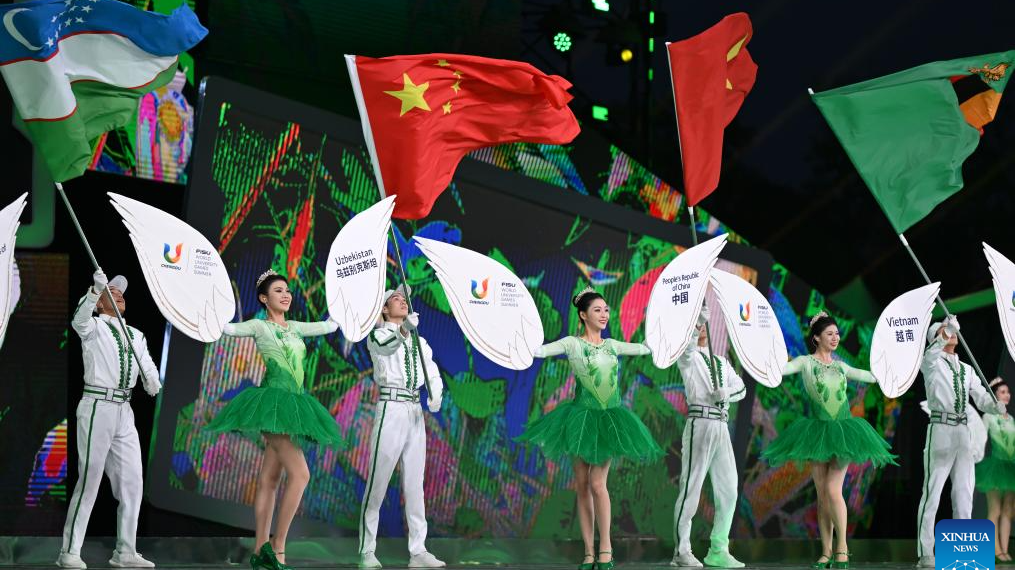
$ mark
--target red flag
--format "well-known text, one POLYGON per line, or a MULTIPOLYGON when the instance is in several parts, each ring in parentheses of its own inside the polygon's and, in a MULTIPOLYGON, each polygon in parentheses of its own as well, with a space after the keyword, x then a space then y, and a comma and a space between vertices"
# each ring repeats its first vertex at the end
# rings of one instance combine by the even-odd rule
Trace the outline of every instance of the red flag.
POLYGON ((564 144, 573 140, 580 130, 576 118, 566 104, 573 98, 567 91, 572 85, 562 77, 546 75, 527 63, 453 54, 426 54, 378 58, 346 56, 367 140, 383 195, 398 195, 393 218, 416 219, 426 216, 437 198, 448 186, 461 159, 470 151, 497 144, 523 141, 550 144, 564 144))
POLYGON ((723 131, 739 110, 746 95, 754 85, 757 67, 746 48, 753 32, 749 16, 745 13, 736 13, 727 16, 706 31, 685 40, 667 44, 681 149, 685 191, 689 205, 693 206, 716 189, 719 180, 722 158, 723 131))

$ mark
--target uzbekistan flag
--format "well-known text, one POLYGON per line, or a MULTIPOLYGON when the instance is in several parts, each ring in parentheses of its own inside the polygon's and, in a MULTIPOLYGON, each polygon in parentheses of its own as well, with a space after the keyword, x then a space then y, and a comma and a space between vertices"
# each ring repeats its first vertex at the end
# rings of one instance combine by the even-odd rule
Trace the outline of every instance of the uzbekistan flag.
POLYGON ((0 7, 4 31, 0 35, 0 70, 11 93, 18 116, 24 123, 26 133, 41 154, 54 180, 61 182, 82 174, 90 162, 93 140, 106 131, 126 125, 135 114, 139 97, 169 82, 177 69, 177 56, 195 45, 208 33, 185 3, 169 15, 143 11, 116 0, 33 0, 0 7))

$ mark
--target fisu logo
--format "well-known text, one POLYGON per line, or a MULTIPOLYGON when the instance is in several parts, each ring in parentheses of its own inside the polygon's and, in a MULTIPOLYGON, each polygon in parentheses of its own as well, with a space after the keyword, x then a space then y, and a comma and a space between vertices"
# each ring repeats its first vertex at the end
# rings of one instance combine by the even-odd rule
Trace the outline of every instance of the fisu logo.
POLYGON ((751 311, 750 302, 745 303, 747 304, 739 304, 739 313, 741 320, 745 322, 749 320, 751 311))
POLYGON ((480 282, 482 283, 478 285, 476 280, 471 280, 471 290, 472 296, 476 299, 483 299, 487 296, 488 292, 488 287, 489 277, 480 282))
POLYGON ((182 256, 183 243, 178 243, 175 247, 175 253, 171 254, 171 247, 169 243, 164 243, 164 250, 163 255, 166 262, 173 264, 175 264, 179 262, 182 256))

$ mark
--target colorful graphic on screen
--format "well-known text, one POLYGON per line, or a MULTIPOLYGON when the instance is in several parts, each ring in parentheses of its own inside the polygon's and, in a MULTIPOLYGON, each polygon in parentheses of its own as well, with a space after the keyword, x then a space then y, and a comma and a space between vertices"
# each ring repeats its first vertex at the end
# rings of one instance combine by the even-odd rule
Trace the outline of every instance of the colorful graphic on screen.
MULTIPOLYGON (((450 306, 425 259, 409 239, 415 234, 484 252, 509 267, 525 282, 539 308, 547 341, 578 331, 578 319, 569 299, 591 282, 614 309, 609 335, 636 342, 643 338, 641 324, 654 276, 683 249, 651 237, 621 231, 534 204, 474 183, 458 182, 437 203, 429 219, 411 224, 396 222, 395 231, 420 319, 420 331, 432 346, 447 389, 441 414, 425 414, 428 441, 426 494, 431 536, 578 537, 578 526, 570 468, 514 441, 526 422, 545 413, 573 394, 575 382, 564 359, 547 359, 519 372, 499 368, 471 349, 451 315, 450 306)), ((264 317, 254 290, 255 277, 270 267, 288 277, 294 297, 290 320, 319 320, 327 317, 322 274, 330 241, 349 218, 376 202, 379 196, 364 148, 316 133, 311 126, 268 120, 226 103, 219 109, 211 179, 200 183, 224 194, 220 252, 237 287, 242 319, 264 317)), ((364 343, 352 344, 337 335, 307 340, 306 388, 328 408, 354 445, 344 452, 309 447, 305 450, 313 475, 299 514, 355 533, 369 462, 369 441, 377 393, 364 343)), ((202 429, 223 404, 260 380, 265 370, 251 339, 224 338, 206 347, 197 398, 177 412, 170 486, 211 498, 252 505, 262 444, 238 435, 211 435, 202 429)), ((640 415, 668 456, 649 467, 618 462, 610 473, 617 534, 670 537, 680 466, 680 441, 688 407, 677 370, 657 370, 648 357, 621 360, 622 401, 640 415)), ((790 379, 776 390, 759 388, 753 403, 743 497, 736 520, 735 537, 761 536, 778 520, 779 536, 801 536, 816 533, 813 493, 806 472, 773 470, 757 460, 758 450, 799 413, 803 385, 790 379)), ((625 180, 644 188, 638 195, 658 197, 662 189, 639 164, 614 153, 614 164, 601 181, 581 180, 570 165, 567 149, 537 145, 507 145, 487 152, 510 165, 542 156, 541 177, 557 171, 566 189, 608 197, 632 191, 625 180)), ((791 276, 777 271, 768 294, 792 352, 802 350, 801 315, 824 300, 807 299, 807 306, 794 308, 779 289, 791 276)), ((858 524, 869 525, 868 489, 877 472, 857 465, 847 474, 847 500, 858 524)), ((403 536, 403 516, 396 474, 381 512, 380 535, 403 536)), ((872 409, 865 408, 866 391, 853 397, 854 413, 879 414, 875 427, 891 439, 895 415, 885 402, 872 397, 872 409)), ((766 290, 753 269, 723 260, 716 267, 736 274, 766 290)), ((712 328, 714 349, 734 359, 721 321, 712 328)), ((393 248, 389 251, 388 286, 397 283, 393 248)), ((487 294, 479 275, 471 285, 473 295, 487 294)), ((712 514, 709 490, 702 497, 706 522, 712 514)), ((855 327, 845 318, 839 323, 846 340, 855 327)), ((707 537, 707 525, 695 525, 695 536, 707 537)), ((708 298, 714 314, 719 314, 718 301, 708 298)), ((663 193, 679 203, 679 193, 663 193)))

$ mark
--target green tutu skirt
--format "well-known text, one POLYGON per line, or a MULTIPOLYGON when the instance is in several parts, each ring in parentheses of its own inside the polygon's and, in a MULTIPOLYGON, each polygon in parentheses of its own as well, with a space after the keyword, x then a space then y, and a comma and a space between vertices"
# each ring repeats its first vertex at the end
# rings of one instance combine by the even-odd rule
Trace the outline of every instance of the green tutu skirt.
POLYGON ((535 444, 541 447, 546 457, 556 459, 566 456, 577 457, 589 464, 598 465, 612 459, 625 458, 641 462, 653 462, 665 454, 654 440, 647 428, 633 412, 621 406, 604 409, 593 409, 572 401, 564 401, 547 414, 527 424, 525 431, 514 440, 535 444))
POLYGON ((318 400, 308 394, 293 392, 278 388, 261 386, 245 388, 226 405, 205 428, 211 432, 238 432, 259 441, 261 433, 286 434, 299 442, 315 442, 326 446, 342 447, 345 443, 335 420, 318 400))
POLYGON ((1015 491, 1015 461, 1001 459, 992 456, 988 456, 975 465, 975 489, 982 492, 993 491, 1015 491))
POLYGON ((801 465, 808 462, 826 462, 834 459, 841 463, 861 464, 871 461, 876 468, 889 464, 898 465, 895 461, 896 456, 889 452, 890 445, 862 418, 852 416, 841 420, 823 420, 808 418, 800 418, 785 429, 763 450, 761 456, 773 467, 789 462, 801 465))

